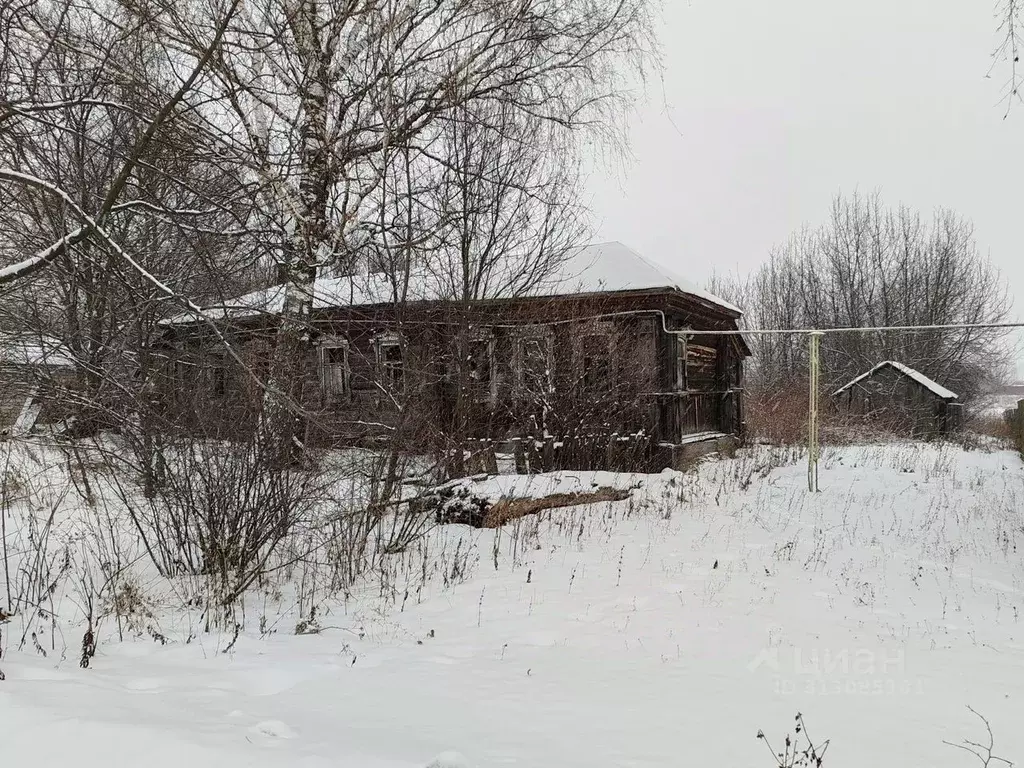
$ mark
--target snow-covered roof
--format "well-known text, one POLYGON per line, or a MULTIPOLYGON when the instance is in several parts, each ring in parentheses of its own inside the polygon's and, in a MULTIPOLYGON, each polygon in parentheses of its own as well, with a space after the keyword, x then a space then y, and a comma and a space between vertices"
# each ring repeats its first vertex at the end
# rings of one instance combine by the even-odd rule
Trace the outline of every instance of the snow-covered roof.
POLYGON ((906 365, 896 361, 883 361, 838 389, 832 395, 837 396, 871 376, 884 367, 890 367, 918 383, 929 390, 941 399, 948 400, 958 399, 958 395, 916 370, 906 365))
MULTIPOLYGON (((659 266, 619 242, 609 242, 573 249, 554 271, 521 295, 535 298, 662 289, 675 290, 731 313, 742 314, 739 308, 659 266)), ((317 278, 314 288, 313 309, 349 306, 370 306, 393 303, 395 294, 393 278, 384 272, 353 276, 317 278)), ((283 286, 275 286, 230 300, 219 306, 206 308, 205 314, 212 319, 245 317, 258 313, 276 314, 282 308, 283 286)), ((407 301, 442 301, 455 297, 446 276, 423 270, 409 275, 407 301)), ((193 315, 183 314, 163 321, 168 324, 196 321, 193 315)), ((500 293, 486 298, 503 298, 500 293)))
POLYGON ((62 368, 73 368, 73 359, 67 347, 58 339, 47 336, 0 336, 0 365, 31 366, 43 365, 62 368))
POLYGON ((660 289, 664 288, 676 290, 733 313, 742 314, 739 308, 665 268, 650 261, 620 242, 610 242, 578 248, 559 267, 556 274, 536 290, 536 295, 569 295, 576 294, 660 289))

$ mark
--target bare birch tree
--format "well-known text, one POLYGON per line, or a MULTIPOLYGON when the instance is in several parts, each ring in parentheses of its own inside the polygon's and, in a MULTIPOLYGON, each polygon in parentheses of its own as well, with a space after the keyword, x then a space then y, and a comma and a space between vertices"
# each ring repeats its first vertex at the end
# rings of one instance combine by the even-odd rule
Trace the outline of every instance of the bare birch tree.
MULTIPOLYGON (((610 131, 636 74, 652 60, 648 0, 307 0, 228 0, 180 5, 159 0, 144 7, 118 0, 94 8, 74 0, 29 0, 3 8, 0 29, 6 44, 0 67, 4 96, 0 106, 0 195, 10 204, 0 285, 22 281, 60 264, 66 311, 39 291, 34 299, 38 313, 63 314, 71 338, 92 370, 102 369, 113 329, 110 292, 95 290, 96 281, 127 284, 124 269, 132 270, 157 292, 144 298, 149 308, 160 295, 202 316, 190 295, 201 282, 190 267, 171 275, 139 255, 153 237, 167 241, 168 226, 176 231, 174 247, 201 253, 234 216, 238 233, 261 233, 254 249, 277 262, 283 286, 274 350, 264 385, 263 433, 287 452, 302 439, 303 367, 309 357, 313 286, 319 270, 352 271, 356 252, 354 235, 374 219, 374 197, 397 152, 415 151, 435 167, 444 167, 426 154, 463 115, 489 119, 494 133, 528 120, 535 137, 547 141, 542 131, 610 131), (84 337, 74 326, 91 325, 84 337)), ((543 254, 555 251, 556 232, 549 222, 543 254)), ((511 257, 508 242, 480 258, 511 257)), ((525 219, 503 220, 506 241, 525 219)), ((496 162, 519 162, 505 146, 496 162)), ((474 291, 489 291, 477 269, 474 291)), ((463 268, 458 277, 466 289, 470 278, 463 268)))
POLYGON ((301 366, 310 342, 308 324, 317 272, 330 264, 346 272, 353 256, 349 238, 362 221, 364 203, 381 181, 380 154, 424 136, 442 116, 474 103, 505 103, 540 120, 580 128, 607 115, 624 93, 624 58, 642 63, 650 49, 647 0, 509 0, 487 3, 468 0, 263 0, 247 6, 230 30, 215 60, 221 98, 230 104, 240 132, 232 150, 243 156, 263 184, 262 213, 279 229, 272 248, 280 262, 284 286, 281 313, 264 417, 264 429, 285 447, 301 442, 301 421, 295 420, 296 405, 302 402, 301 366))

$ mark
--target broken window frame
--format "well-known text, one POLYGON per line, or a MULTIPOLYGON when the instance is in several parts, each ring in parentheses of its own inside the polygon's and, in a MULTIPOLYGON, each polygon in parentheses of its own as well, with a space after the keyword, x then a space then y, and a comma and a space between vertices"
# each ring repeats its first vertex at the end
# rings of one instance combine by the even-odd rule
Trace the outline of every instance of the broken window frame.
POLYGON ((203 349, 198 349, 191 360, 178 360, 179 372, 179 381, 186 392, 191 387, 194 395, 200 399, 219 400, 224 398, 228 395, 227 378, 227 357, 225 353, 203 349), (192 369, 191 375, 188 369, 192 369))
POLYGON ((319 382, 322 402, 326 406, 347 402, 351 397, 352 388, 351 383, 350 346, 348 339, 336 336, 327 336, 319 343, 317 357, 319 382), (329 355, 341 349, 341 361, 328 363, 329 355), (339 378, 337 371, 332 369, 341 369, 339 378))
POLYGON ((389 394, 393 396, 403 393, 406 385, 406 354, 404 338, 399 334, 388 333, 377 336, 374 340, 376 363, 376 380, 379 387, 389 394), (386 350, 394 350, 398 349, 398 362, 386 359, 386 350))
POLYGON ((554 335, 551 329, 545 325, 519 329, 515 337, 513 358, 514 380, 514 393, 519 399, 536 400, 544 398, 554 393, 554 335), (543 342, 546 361, 546 368, 539 387, 531 387, 527 374, 527 345, 536 342, 543 342))
POLYGON ((467 391, 479 400, 492 400, 496 394, 495 347, 495 339, 493 333, 488 329, 473 330, 469 336, 466 344, 467 354, 467 359, 459 362, 466 366, 467 374, 463 381, 467 391), (470 369, 470 364, 474 356, 474 348, 478 348, 482 344, 484 348, 484 357, 486 361, 486 380, 473 378, 470 369))
POLYGON ((675 389, 679 392, 687 392, 689 388, 688 365, 688 359, 689 335, 675 334, 676 346, 674 358, 675 364, 675 389))
POLYGON ((720 384, 718 373, 719 358, 722 354, 717 345, 687 343, 686 350, 686 381, 687 391, 699 393, 716 391, 720 384), (697 362, 701 357, 706 362, 702 367, 702 375, 697 377, 699 386, 694 388, 694 374, 697 370, 697 362), (708 368, 712 369, 709 376, 707 372, 708 368))
POLYGON ((218 357, 210 367, 209 372, 211 396, 217 399, 223 398, 227 396, 227 365, 224 357, 218 357))

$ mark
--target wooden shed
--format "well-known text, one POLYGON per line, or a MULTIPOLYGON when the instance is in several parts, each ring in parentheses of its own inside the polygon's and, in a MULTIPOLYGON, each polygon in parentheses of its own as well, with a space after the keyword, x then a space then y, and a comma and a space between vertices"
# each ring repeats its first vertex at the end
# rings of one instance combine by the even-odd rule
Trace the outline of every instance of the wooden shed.
POLYGON ((832 393, 832 398, 839 408, 847 413, 863 417, 898 431, 905 431, 913 435, 946 434, 960 430, 962 423, 962 409, 958 395, 926 375, 902 363, 890 360, 882 362, 847 383, 832 393))

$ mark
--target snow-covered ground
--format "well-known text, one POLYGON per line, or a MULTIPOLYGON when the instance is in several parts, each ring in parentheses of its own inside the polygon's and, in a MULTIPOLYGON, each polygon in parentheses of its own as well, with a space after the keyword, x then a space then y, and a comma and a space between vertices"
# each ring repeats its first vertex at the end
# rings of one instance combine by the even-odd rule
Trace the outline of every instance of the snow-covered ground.
MULTIPOLYGON (((0 712, 0 762, 14 766, 248 766, 421 768, 442 752, 457 751, 475 768, 524 767, 774 766, 757 730, 780 742, 800 711, 816 741, 831 740, 824 766, 972 766, 976 758, 943 742, 987 741, 984 725, 966 707, 987 717, 995 737, 995 755, 1024 762, 1024 464, 1011 451, 967 452, 952 446, 903 444, 826 450, 821 467, 821 494, 809 495, 799 457, 760 448, 690 473, 611 478, 572 473, 537 483, 559 489, 613 484, 633 490, 631 499, 547 512, 494 531, 451 526, 436 530, 318 618, 318 633, 299 635, 282 593, 249 596, 245 628, 226 653, 233 636, 202 633, 193 612, 160 603, 151 620, 167 643, 154 642, 152 627, 118 640, 112 619, 103 625, 91 669, 77 666, 83 630, 73 584, 59 587, 57 637, 17 650, 23 629, 16 616, 4 626, 0 712)), ((503 491, 524 482, 492 481, 503 491)))

